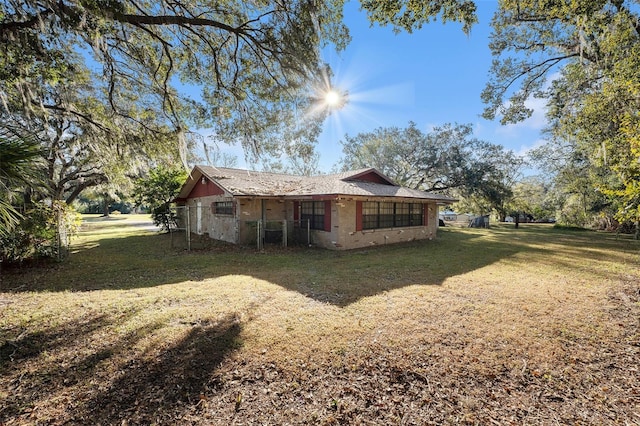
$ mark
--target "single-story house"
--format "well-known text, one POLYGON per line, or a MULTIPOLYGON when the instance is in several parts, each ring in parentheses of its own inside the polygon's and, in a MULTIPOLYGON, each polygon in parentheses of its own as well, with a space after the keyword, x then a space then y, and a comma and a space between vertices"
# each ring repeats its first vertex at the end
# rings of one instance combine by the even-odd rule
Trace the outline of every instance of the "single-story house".
POLYGON ((450 204, 458 200, 439 195, 401 187, 376 169, 370 168, 335 174, 309 177, 206 166, 195 166, 175 200, 184 217, 179 221, 193 233, 236 244, 255 244, 261 240, 286 242, 295 236, 303 242, 330 249, 347 249, 433 238, 437 231, 439 206, 450 204))

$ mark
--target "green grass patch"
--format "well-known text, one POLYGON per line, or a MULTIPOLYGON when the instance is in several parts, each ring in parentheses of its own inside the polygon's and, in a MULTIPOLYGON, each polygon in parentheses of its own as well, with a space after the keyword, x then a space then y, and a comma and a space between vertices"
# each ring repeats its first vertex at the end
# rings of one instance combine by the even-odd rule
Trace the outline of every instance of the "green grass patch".
POLYGON ((342 252, 308 249, 267 247, 263 252, 228 245, 192 252, 171 248, 171 236, 147 230, 140 217, 122 215, 112 219, 88 217, 67 262, 29 269, 3 270, 0 298, 0 424, 234 424, 555 424, 634 424, 640 410, 640 375, 636 367, 640 346, 640 243, 627 237, 586 231, 579 233, 542 224, 500 225, 490 229, 442 228, 436 240, 342 252))

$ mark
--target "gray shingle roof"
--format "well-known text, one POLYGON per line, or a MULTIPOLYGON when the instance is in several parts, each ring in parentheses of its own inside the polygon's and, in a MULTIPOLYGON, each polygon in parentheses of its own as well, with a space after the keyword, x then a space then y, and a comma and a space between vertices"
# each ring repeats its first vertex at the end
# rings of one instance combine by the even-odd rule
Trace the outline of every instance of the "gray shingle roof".
POLYGON ((401 187, 392 182, 389 178, 374 169, 363 169, 329 175, 323 175, 310 177, 266 172, 262 172, 207 166, 196 166, 192 172, 190 178, 183 187, 178 198, 186 198, 190 193, 194 183, 203 175, 234 196, 269 196, 300 197, 316 195, 341 195, 379 197, 398 197, 405 198, 426 199, 449 203, 456 201, 452 198, 436 194, 401 187), (361 175, 373 174, 377 179, 387 183, 380 183, 358 180, 361 175))

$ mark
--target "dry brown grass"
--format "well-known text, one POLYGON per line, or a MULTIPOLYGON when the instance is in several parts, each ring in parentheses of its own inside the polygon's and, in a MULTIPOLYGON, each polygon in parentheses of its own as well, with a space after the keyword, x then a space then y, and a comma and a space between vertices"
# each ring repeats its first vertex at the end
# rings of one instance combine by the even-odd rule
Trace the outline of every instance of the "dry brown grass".
POLYGON ((443 229, 435 241, 340 253, 315 250, 273 250, 263 253, 233 248, 188 253, 171 250, 167 237, 120 225, 127 222, 123 218, 116 227, 99 221, 88 225, 69 262, 31 270, 4 271, 0 301, 0 424, 225 424, 547 424, 640 425, 640 244, 636 241, 592 232, 560 232, 544 226, 482 230, 443 229))

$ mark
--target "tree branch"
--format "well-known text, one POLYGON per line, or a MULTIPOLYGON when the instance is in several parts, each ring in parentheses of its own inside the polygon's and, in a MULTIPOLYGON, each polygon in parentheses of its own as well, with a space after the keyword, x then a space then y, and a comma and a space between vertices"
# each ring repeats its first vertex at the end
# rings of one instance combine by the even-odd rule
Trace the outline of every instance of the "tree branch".
POLYGON ((104 175, 96 173, 85 177, 84 181, 75 187, 75 189, 67 196, 65 200, 66 204, 70 205, 85 189, 90 187, 99 185, 99 184, 107 182, 108 180, 104 175))
POLYGON ((529 66, 525 70, 518 73, 510 80, 506 84, 502 86, 502 93, 506 92, 516 81, 525 75, 530 73, 538 68, 544 67, 544 70, 534 77, 534 80, 538 78, 544 74, 548 70, 553 66, 562 61, 574 57, 579 56, 579 52, 567 55, 549 58, 541 62, 534 65, 529 66))
POLYGON ((91 116, 69 108, 58 105, 39 104, 33 101, 31 103, 35 106, 40 106, 46 109, 62 112, 68 113, 75 116, 80 117, 101 130, 107 133, 111 133, 110 129, 102 124, 94 120, 91 116))
POLYGON ((29 29, 38 28, 43 19, 47 17, 53 13, 53 11, 49 9, 45 9, 28 19, 24 21, 17 21, 4 22, 0 23, 0 34, 2 35, 10 33, 14 33, 22 29, 29 29))
POLYGON ((168 25, 191 26, 201 26, 218 28, 231 33, 240 34, 247 33, 242 27, 234 27, 215 20, 203 18, 193 18, 184 16, 166 15, 153 16, 125 14, 121 13, 114 13, 113 17, 117 22, 126 23, 134 25, 146 25, 161 26, 168 25))

